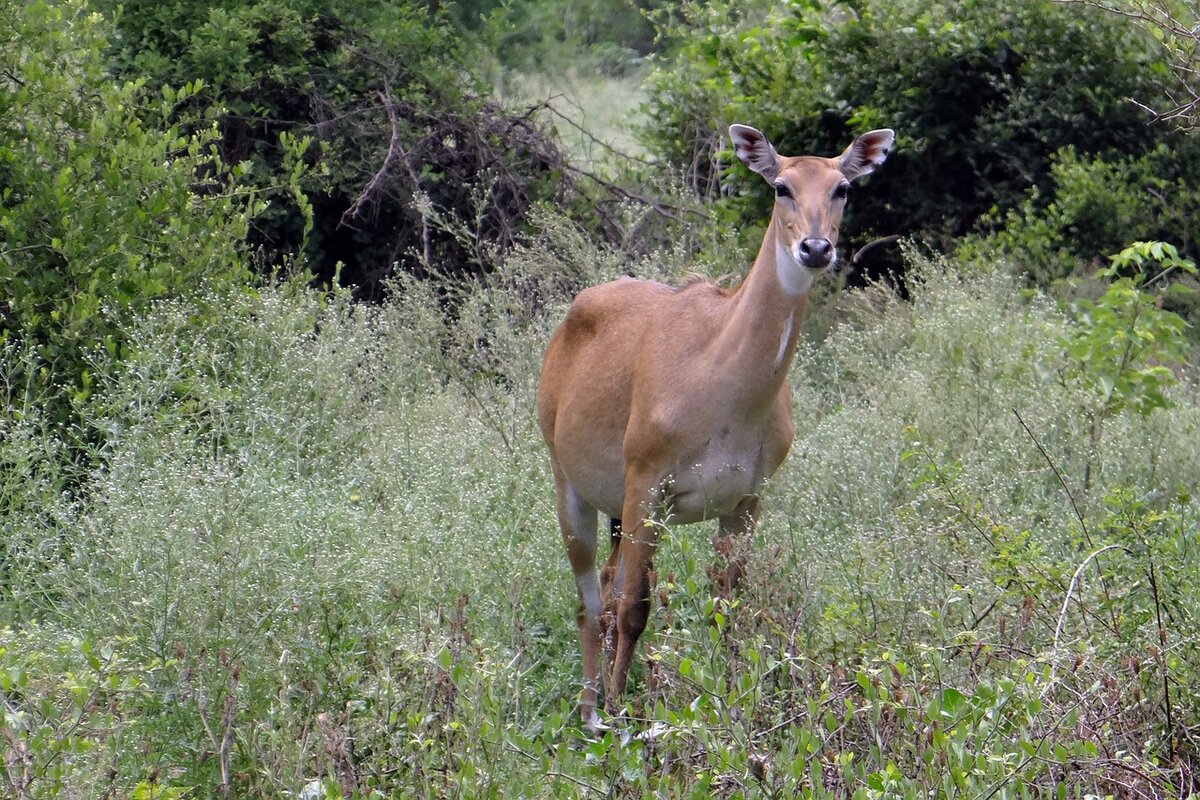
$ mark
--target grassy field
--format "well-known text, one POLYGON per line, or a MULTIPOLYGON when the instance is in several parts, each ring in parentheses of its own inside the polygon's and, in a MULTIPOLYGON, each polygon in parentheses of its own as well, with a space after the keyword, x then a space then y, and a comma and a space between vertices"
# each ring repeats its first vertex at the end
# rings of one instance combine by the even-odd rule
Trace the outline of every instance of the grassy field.
MULTIPOLYGON (((547 463, 531 412, 541 350, 572 289, 619 273, 613 254, 588 250, 561 223, 489 281, 469 292, 452 322, 419 284, 405 285, 391 304, 367 309, 292 285, 157 307, 132 332, 137 351, 119 368, 98 363, 88 425, 108 435, 73 491, 63 494, 63 439, 10 384, 0 443, 4 532, 0 642, 5 797, 883 797, 1184 796, 1195 790, 1198 677, 1200 399, 1191 369, 1180 368, 1162 409, 1113 408, 1068 345, 1089 331, 1046 298, 1028 296, 1005 271, 910 258, 917 281, 905 302, 879 288, 824 298, 814 313, 838 321, 824 340, 805 343, 792 370, 798 437, 791 456, 766 492, 764 521, 749 548, 749 582, 732 603, 713 599, 704 573, 712 554, 705 525, 669 530, 659 554, 653 615, 633 677, 628 721, 598 741, 586 739, 577 722, 579 660, 573 620, 575 595, 556 529, 547 463), (548 299, 544 311, 530 311, 529 297, 548 299)), ((635 267, 640 275, 679 276, 690 265, 668 254, 635 267)))

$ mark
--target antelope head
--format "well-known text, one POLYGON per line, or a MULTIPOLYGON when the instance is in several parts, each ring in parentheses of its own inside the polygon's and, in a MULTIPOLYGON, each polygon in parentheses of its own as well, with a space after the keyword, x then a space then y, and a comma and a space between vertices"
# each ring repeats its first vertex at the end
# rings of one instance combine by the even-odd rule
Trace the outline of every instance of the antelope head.
POLYGON ((797 295, 808 288, 814 275, 835 265, 838 232, 851 181, 872 172, 885 161, 894 140, 894 132, 889 129, 873 130, 858 137, 836 158, 825 158, 812 156, 792 157, 780 156, 764 134, 752 127, 735 124, 728 129, 738 157, 749 169, 759 174, 774 188, 776 200, 767 238, 774 238, 776 266, 781 285, 797 295))

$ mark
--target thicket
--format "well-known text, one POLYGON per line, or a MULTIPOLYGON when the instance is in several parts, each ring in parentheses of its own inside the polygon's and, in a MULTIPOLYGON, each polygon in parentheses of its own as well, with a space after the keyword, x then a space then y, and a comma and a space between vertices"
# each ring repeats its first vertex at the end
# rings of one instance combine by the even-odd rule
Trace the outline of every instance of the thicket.
POLYGON ((536 203, 566 203, 573 182, 557 143, 526 110, 508 111, 490 100, 472 63, 483 55, 436 4, 393 0, 381 3, 206 0, 200 3, 114 2, 99 0, 96 5, 111 14, 120 32, 115 46, 119 74, 170 87, 201 78, 205 87, 195 102, 217 110, 218 149, 226 163, 252 163, 252 175, 269 184, 280 171, 285 155, 278 142, 283 134, 312 141, 304 155, 310 167, 299 179, 312 219, 285 204, 276 205, 258 218, 251 239, 271 264, 301 253, 308 268, 326 284, 336 277, 364 297, 378 298, 396 268, 417 273, 462 276, 486 270, 479 253, 489 247, 509 248, 524 229, 525 216, 536 203), (435 222, 438 215, 468 224, 474 243, 465 243, 435 222))
POLYGON ((1191 131, 1196 130, 1200 105, 1200 88, 1195 70, 1191 68, 1197 46, 1200 42, 1200 9, 1191 4, 1169 3, 1156 0, 1065 0, 1079 6, 1112 14, 1148 32, 1158 43, 1164 56, 1170 64, 1169 75, 1163 77, 1159 96, 1136 99, 1137 103, 1160 120, 1165 120, 1191 131))
MULTIPOLYGON (((989 250, 1001 249, 1043 286, 1134 241, 1166 237, 1187 248, 1196 225, 1197 140, 1168 125, 1155 124, 1133 100, 1156 101, 1171 73, 1171 62, 1153 38, 1126 19, 1079 6, 1039 2, 806 2, 786 4, 686 3, 660 30, 671 51, 651 75, 646 139, 653 153, 680 167, 693 190, 707 199, 725 195, 730 220, 752 229, 764 219, 768 197, 737 170, 729 171, 724 131, 730 121, 749 120, 772 136, 782 152, 835 154, 858 132, 885 125, 897 130, 897 143, 886 172, 875 177, 870 191, 854 198, 843 233, 850 253, 878 237, 909 236, 952 250, 965 233, 982 235, 989 250)), ((897 250, 879 247, 862 266, 867 278, 896 267, 897 250)))
POLYGON ((157 299, 187 294, 204 287, 246 284, 252 274, 253 256, 245 240, 253 219, 266 208, 266 200, 245 181, 245 167, 222 160, 213 148, 218 136, 210 116, 186 110, 204 85, 194 81, 151 91, 142 80, 113 81, 105 54, 108 26, 81 3, 5 2, 0 10, 0 316, 0 336, 7 358, 25 352, 30 368, 9 378, 6 395, 18 398, 18 408, 45 402, 61 404, 86 396, 90 384, 89 355, 120 358, 125 339, 122 326, 157 299))

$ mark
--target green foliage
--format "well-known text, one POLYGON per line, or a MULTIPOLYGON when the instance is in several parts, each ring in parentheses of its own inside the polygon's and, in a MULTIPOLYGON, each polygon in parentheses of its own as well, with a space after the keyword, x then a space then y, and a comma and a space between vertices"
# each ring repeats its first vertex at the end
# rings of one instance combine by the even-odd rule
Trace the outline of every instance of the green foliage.
POLYGON ((0 350, 0 385, 4 391, 4 407, 0 417, 0 587, 4 587, 4 602, 0 612, 0 626, 35 619, 55 599, 58 584, 46 568, 61 555, 61 543, 56 533, 70 526, 74 518, 73 502, 64 489, 76 482, 89 466, 89 457, 98 454, 78 447, 74 430, 61 419, 61 407, 47 401, 46 392, 37 387, 43 363, 33 347, 7 341, 0 350))
MULTIPOLYGON (((487 531, 514 530, 530 515, 538 483, 525 478, 542 459, 530 419, 489 403, 493 416, 461 416, 471 396, 439 388, 445 376, 432 373, 403 309, 353 310, 345 293, 332 298, 291 287, 254 295, 204 294, 185 302, 161 305, 137 324, 128 358, 98 375, 99 386, 89 405, 89 424, 108 433, 104 465, 81 492, 88 498, 69 526, 47 528, 27 509, 15 509, 6 526, 41 562, 18 573, 11 591, 38 615, 73 606, 86 628, 128 638, 131 660, 171 662, 146 680, 149 694, 137 699, 139 746, 117 760, 121 788, 143 779, 145 765, 160 765, 171 786, 221 786, 254 775, 237 793, 278 794, 306 783, 306 758, 321 743, 302 736, 319 714, 331 714, 330 732, 348 705, 378 693, 378 701, 408 705, 431 685, 424 671, 405 678, 426 655, 422 642, 442 634, 441 614, 480 580, 496 588, 494 594, 472 598, 472 619, 516 618, 514 606, 550 590, 556 606, 566 593, 534 585, 533 572, 490 559, 496 545, 487 531), (520 439, 510 451, 489 419, 516 418, 520 439), (248 753, 274 752, 278 760, 263 773, 248 753), (476 476, 475 498, 463 493, 458 479, 464 469, 476 476), (474 566, 491 562, 502 571, 487 580, 474 566), (262 731, 252 722, 276 715, 279 724, 262 731), (507 495, 507 512, 494 504, 507 495)), ((507 545, 513 554, 532 547, 528 563, 539 566, 557 554, 556 541, 540 537, 507 545)), ((430 342, 441 320, 435 316, 421 327, 430 342)), ((417 779, 407 772, 390 780, 393 786, 417 779)))
POLYGON ((272 265, 302 252, 316 278, 357 286, 361 297, 378 297, 398 265, 416 274, 477 272, 471 251, 430 223, 429 211, 478 223, 474 232, 483 245, 511 246, 522 229, 526 213, 536 202, 561 199, 565 185, 557 144, 525 115, 507 112, 487 100, 476 73, 480 55, 433 4, 399 0, 381 3, 206 0, 199 3, 103 2, 98 5, 113 15, 121 32, 117 58, 122 74, 140 77, 153 86, 201 78, 207 87, 201 101, 224 109, 217 119, 220 155, 229 163, 250 162, 261 186, 285 170, 286 154, 280 147, 280 134, 313 141, 304 156, 314 168, 304 175, 302 204, 311 205, 312 219, 288 204, 273 205, 255 226, 254 239, 272 265))
POLYGON ((1195 277, 1197 269, 1194 263, 1180 257, 1175 246, 1162 242, 1137 242, 1113 256, 1111 265, 1097 273, 1097 277, 1113 279, 1097 301, 1079 300, 1072 307, 1078 325, 1062 341, 1067 355, 1074 363, 1076 370, 1072 377, 1085 382, 1096 394, 1098 405, 1095 413, 1103 418, 1127 409, 1143 415, 1168 404, 1164 390, 1176 380, 1171 368, 1185 364, 1189 347, 1184 333, 1186 324, 1178 315, 1163 309, 1163 297, 1169 284, 1161 283, 1157 295, 1145 290, 1175 270, 1195 277), (1148 267, 1158 264, 1155 274, 1149 274, 1148 267), (1132 275, 1121 274, 1134 268, 1132 275))
MULTIPOLYGON (((733 219, 755 226, 765 217, 766 194, 739 170, 721 173, 732 161, 723 139, 727 124, 748 121, 768 133, 781 152, 835 155, 858 133, 881 125, 897 129, 897 145, 885 169, 873 177, 870 190, 853 199, 843 234, 853 247, 874 236, 901 234, 930 239, 947 248, 986 214, 999 219, 1022 203, 1031 187, 1042 187, 1039 206, 1049 202, 1050 155, 1071 146, 1081 160, 1118 152, 1131 161, 1163 144, 1180 154, 1177 161, 1158 156, 1156 178, 1169 184, 1186 179, 1195 144, 1165 128, 1148 128, 1139 109, 1127 100, 1156 93, 1155 78, 1167 68, 1151 41, 1123 20, 1057 4, 1027 1, 1013 3, 809 2, 781 5, 687 4, 661 30, 675 51, 651 77, 646 136, 651 151, 684 168, 691 185, 708 197, 732 193, 733 219)), ((1107 252, 1128 239, 1120 230, 1107 252)))
POLYGON ((1031 190, 1021 204, 1001 217, 987 217, 981 222, 992 230, 957 242, 956 253, 967 261, 1005 257, 1039 285, 1048 286, 1103 261, 1109 253, 1117 251, 1129 242, 1169 238, 1178 242, 1185 252, 1195 247, 1189 234, 1200 211, 1200 196, 1191 188, 1195 183, 1187 143, 1182 153, 1163 144, 1142 156, 1081 156, 1071 147, 1053 155, 1048 182, 1031 190))
MULTIPOLYGON (((419 4, 396 2, 367 5, 349 2, 322 3, 269 0, 241 3, 213 0, 197 4, 166 4, 138 0, 121 4, 117 21, 122 33, 119 56, 125 65, 155 81, 174 84, 203 75, 212 88, 214 98, 224 102, 233 116, 250 125, 249 116, 269 115, 278 122, 289 103, 306 102, 286 92, 333 88, 338 99, 374 86, 370 70, 385 67, 361 59, 390 57, 389 66, 407 79, 394 81, 397 91, 421 91, 440 82, 449 94, 462 88, 452 72, 456 50, 453 38, 435 13, 419 4), (368 37, 357 46, 351 38, 361 35, 368 37)), ((102 9, 116 11, 117 5, 101 4, 102 9)))
POLYGON ((1167 75, 1163 77, 1164 88, 1158 96, 1139 100, 1160 120, 1195 132, 1200 104, 1200 94, 1197 90, 1195 73, 1187 66, 1200 39, 1200 10, 1191 4, 1150 0, 1085 0, 1087 6, 1093 9, 1101 9, 1127 20, 1148 32, 1157 42, 1169 60, 1170 68, 1167 75))
MULTIPOLYGON (((1088 404, 1095 402, 1096 388, 1062 372, 1071 363, 1060 342, 1093 333, 1086 322, 1064 316, 1041 297, 1026 305, 992 273, 961 278, 917 262, 912 305, 874 298, 851 328, 836 332, 802 376, 798 409, 830 408, 816 419, 793 458, 821 469, 806 469, 780 493, 786 519, 796 518, 792 548, 838 562, 841 567, 809 565, 809 593, 821 592, 822 625, 838 654, 838 642, 877 642, 899 648, 901 642, 943 642, 964 660, 947 662, 945 674, 988 674, 1020 652, 1046 658, 1053 674, 1040 690, 1049 721, 1070 709, 1050 703, 1066 680, 1074 690, 1110 687, 1084 701, 1081 719, 1100 720, 1122 700, 1114 688, 1123 680, 1139 682, 1139 701, 1164 706, 1181 702, 1175 687, 1195 685, 1195 672, 1171 673, 1171 689, 1140 665, 1146 648, 1162 648, 1144 613, 1154 606, 1146 559, 1109 551, 1087 560, 1110 543, 1109 508, 1099 501, 1109 493, 1144 502, 1145 520, 1168 515, 1147 539, 1175 553, 1194 539, 1195 508, 1186 489, 1193 481, 1195 450, 1184 441, 1196 423, 1195 412, 1168 406, 1140 414, 1129 404, 1106 419, 1104 436, 1094 450, 1088 404)), ((1194 383, 1165 386, 1167 400, 1194 403, 1194 383)), ((1196 645, 1185 629, 1168 622, 1166 636, 1184 650, 1196 645)), ((1169 758, 1168 721, 1161 715, 1154 746, 1169 758)), ((1091 744, 1111 748, 1111 736, 1091 744)), ((1194 608, 1171 619, 1188 620, 1194 608)))
POLYGON ((244 282, 249 274, 245 239, 251 220, 266 204, 243 186, 244 166, 226 167, 213 151, 217 130, 201 116, 187 115, 188 126, 174 121, 204 87, 198 82, 149 92, 141 81, 114 82, 105 71, 106 24, 81 3, 52 4, 7 2, 0 11, 0 71, 6 76, 0 83, 0 226, 5 243, 0 251, 0 292, 6 299, 0 319, 0 336, 38 348, 37 385, 22 388, 27 405, 33 391, 55 399, 65 388, 79 401, 90 389, 87 354, 98 347, 117 354, 124 345, 123 327, 134 313, 146 310, 153 300, 187 294, 200 287, 244 282))
POLYGON ((119 748, 136 746, 120 722, 124 707, 135 708, 144 695, 143 676, 156 670, 159 665, 130 663, 114 645, 48 635, 36 629, 18 632, 6 627, 0 630, 0 736, 7 754, 0 768, 0 786, 10 798, 57 797, 70 794, 81 774, 96 781, 96 790, 112 789, 111 779, 104 776, 109 758, 119 748), (111 734, 99 742, 96 734, 101 730, 111 734))

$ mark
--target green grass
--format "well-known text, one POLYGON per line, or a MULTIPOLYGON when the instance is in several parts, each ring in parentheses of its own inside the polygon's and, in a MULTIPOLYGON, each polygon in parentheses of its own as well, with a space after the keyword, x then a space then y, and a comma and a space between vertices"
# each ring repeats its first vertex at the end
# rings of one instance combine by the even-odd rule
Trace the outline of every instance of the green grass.
MULTIPOLYGON (((731 605, 710 597, 708 526, 670 529, 659 552, 653 617, 633 679, 628 723, 595 742, 576 723, 579 671, 572 586, 555 525, 548 465, 531 413, 541 350, 572 289, 619 273, 622 263, 545 218, 543 243, 518 254, 447 319, 426 287, 409 283, 391 304, 371 310, 293 286, 157 306, 129 334, 138 347, 120 366, 98 359, 88 425, 106 435, 81 483, 64 495, 59 432, 12 398, 0 437, 4 495, 0 653, 4 794, 15 797, 285 797, 319 781, 328 797, 904 797, 1185 796, 1195 788, 1200 570, 1195 476, 1200 474, 1200 399, 1189 368, 1181 367, 1166 408, 1108 415, 1095 449, 1089 420, 1099 401, 1075 375, 1061 341, 1079 323, 999 272, 970 273, 913 256, 913 297, 904 302, 879 289, 825 298, 817 313, 842 320, 823 341, 806 343, 792 371, 798 436, 791 456, 768 489, 745 588, 731 605)), ((641 274, 682 274, 686 259, 665 253, 636 267, 641 274)))

